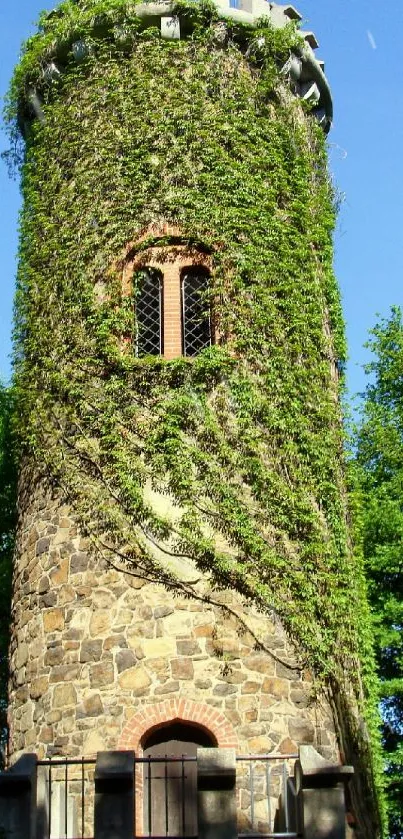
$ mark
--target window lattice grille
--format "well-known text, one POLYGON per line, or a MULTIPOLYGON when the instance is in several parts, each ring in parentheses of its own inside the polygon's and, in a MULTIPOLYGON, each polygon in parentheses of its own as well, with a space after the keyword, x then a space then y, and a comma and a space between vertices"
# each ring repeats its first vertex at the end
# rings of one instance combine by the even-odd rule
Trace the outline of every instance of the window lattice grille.
POLYGON ((188 356, 193 356, 197 354, 203 349, 211 345, 211 321, 208 302, 205 297, 208 289, 209 275, 206 269, 198 267, 185 268, 182 274, 182 305, 183 339, 183 355, 188 356))
POLYGON ((163 335, 162 294, 162 274, 155 269, 149 267, 137 272, 134 278, 134 288, 136 323, 136 338, 135 343, 137 356, 142 357, 148 355, 158 355, 163 354, 163 335))

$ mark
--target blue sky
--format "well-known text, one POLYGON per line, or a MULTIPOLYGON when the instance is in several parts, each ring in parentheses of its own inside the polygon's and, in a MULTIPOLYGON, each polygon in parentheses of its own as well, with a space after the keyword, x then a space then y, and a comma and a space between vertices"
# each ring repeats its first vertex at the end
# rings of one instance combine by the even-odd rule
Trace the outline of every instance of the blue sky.
MULTIPOLYGON (((330 167, 337 187, 343 198, 335 239, 335 267, 342 293, 349 348, 348 382, 351 393, 362 390, 366 382, 361 365, 369 357, 363 346, 377 313, 386 317, 392 304, 402 304, 403 252, 403 145, 402 72, 400 36, 403 26, 403 0, 390 0, 387 4, 366 0, 294 0, 305 21, 305 28, 314 30, 320 44, 317 56, 324 59, 333 94, 335 110, 334 126, 329 136, 330 167)), ((19 200, 18 184, 10 180, 4 163, 0 161, 0 379, 7 380, 10 374, 9 357, 19 200)), ((52 0, 19 0, 13 3, 1 0, 0 27, 2 46, 0 56, 0 94, 4 96, 22 42, 30 33, 41 9, 54 7, 52 0)), ((0 139, 0 149, 7 147, 4 133, 0 139)))

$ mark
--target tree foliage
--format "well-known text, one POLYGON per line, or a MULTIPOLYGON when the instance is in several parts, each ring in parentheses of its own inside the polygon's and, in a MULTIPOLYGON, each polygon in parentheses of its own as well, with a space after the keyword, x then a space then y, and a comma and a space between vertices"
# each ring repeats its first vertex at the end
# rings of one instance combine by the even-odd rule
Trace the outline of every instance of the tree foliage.
POLYGON ((394 307, 388 319, 380 321, 372 332, 372 337, 368 345, 374 354, 374 359, 366 368, 372 379, 366 388, 358 437, 357 458, 362 499, 362 528, 365 563, 374 618, 376 649, 381 685, 384 748, 386 757, 386 786, 390 810, 390 837, 403 837, 402 805, 403 797, 403 317, 402 310, 394 307))

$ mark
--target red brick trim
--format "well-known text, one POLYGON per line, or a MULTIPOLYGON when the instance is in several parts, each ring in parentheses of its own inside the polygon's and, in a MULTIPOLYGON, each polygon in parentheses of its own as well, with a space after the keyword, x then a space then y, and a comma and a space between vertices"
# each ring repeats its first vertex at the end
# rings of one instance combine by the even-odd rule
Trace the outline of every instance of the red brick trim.
MULTIPOLYGON (((178 722, 197 725, 203 728, 215 738, 218 747, 233 748, 237 749, 238 745, 236 733, 232 725, 221 712, 206 703, 195 702, 189 699, 179 698, 173 698, 163 702, 145 706, 135 713, 124 727, 118 742, 117 748, 121 750, 134 750, 137 756, 142 756, 143 752, 142 745, 146 736, 154 730, 169 723, 178 722)), ((143 770, 141 764, 137 764, 135 771, 135 786, 136 806, 135 827, 137 836, 143 836, 143 770)))
POLYGON ((213 735, 217 742, 217 746, 223 748, 238 748, 238 742, 235 730, 227 718, 219 711, 206 703, 195 702, 189 699, 181 698, 175 698, 159 703, 145 706, 135 713, 123 729, 116 748, 124 750, 134 750, 139 756, 142 752, 142 743, 145 735, 150 734, 152 730, 170 722, 181 722, 189 724, 199 725, 213 735))

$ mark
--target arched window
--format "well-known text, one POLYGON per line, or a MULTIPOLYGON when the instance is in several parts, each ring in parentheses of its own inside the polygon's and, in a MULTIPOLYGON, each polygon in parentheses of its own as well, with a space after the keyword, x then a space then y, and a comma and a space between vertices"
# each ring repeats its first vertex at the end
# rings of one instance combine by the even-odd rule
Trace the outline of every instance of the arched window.
POLYGON ((135 352, 138 357, 150 355, 162 355, 164 350, 163 345, 163 284, 161 272, 151 267, 144 267, 136 272, 133 277, 133 287, 135 306, 135 320, 136 324, 135 337, 135 352))
POLYGON ((143 742, 145 763, 144 768, 144 834, 150 836, 197 837, 197 767, 195 759, 198 746, 213 747, 217 745, 214 737, 204 728, 178 721, 174 721, 152 732, 143 742))
POLYGON ((212 333, 210 309, 207 295, 210 273, 204 266, 193 265, 183 269, 181 273, 182 333, 182 351, 184 356, 194 356, 206 347, 210 346, 212 342, 212 333))

